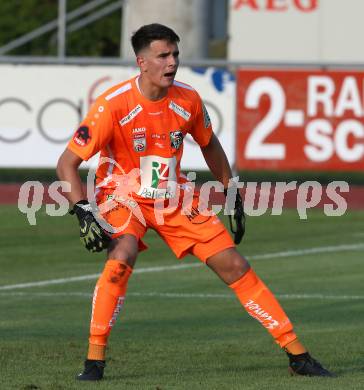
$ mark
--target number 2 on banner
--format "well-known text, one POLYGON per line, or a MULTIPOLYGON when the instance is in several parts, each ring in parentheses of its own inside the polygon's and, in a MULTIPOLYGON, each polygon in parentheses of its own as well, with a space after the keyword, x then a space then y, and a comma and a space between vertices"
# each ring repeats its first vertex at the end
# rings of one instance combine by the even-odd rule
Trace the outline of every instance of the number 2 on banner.
POLYGON ((245 155, 247 159, 275 159, 282 160, 285 158, 286 150, 285 145, 281 143, 264 143, 264 141, 269 134, 271 134, 283 118, 286 102, 285 94, 280 84, 274 79, 267 77, 262 77, 252 82, 249 87, 246 94, 245 104, 247 108, 252 109, 258 108, 261 97, 265 94, 269 96, 271 103, 269 111, 266 115, 251 132, 246 144, 245 155))

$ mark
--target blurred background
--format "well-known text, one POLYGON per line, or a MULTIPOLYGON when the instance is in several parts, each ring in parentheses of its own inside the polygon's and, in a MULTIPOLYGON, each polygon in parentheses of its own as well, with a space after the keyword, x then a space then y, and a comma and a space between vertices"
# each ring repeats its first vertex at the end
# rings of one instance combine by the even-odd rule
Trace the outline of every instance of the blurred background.
MULTIPOLYGON (((247 316, 242 315, 240 306, 214 275, 189 255, 179 267, 172 252, 152 229, 144 237, 151 250, 141 253, 129 285, 125 309, 113 332, 106 382, 97 389, 243 389, 362 389, 364 381, 363 361, 364 189, 364 99, 363 0, 0 0, 0 259, 0 345, 1 389, 75 389, 74 376, 82 364, 86 348, 93 287, 104 262, 105 253, 91 254, 78 242, 79 228, 75 217, 68 215, 68 207, 57 207, 57 198, 49 199, 50 185, 56 179, 55 168, 60 154, 97 96, 112 85, 139 74, 130 47, 130 34, 144 24, 158 22, 171 26, 180 36, 181 65, 176 79, 191 85, 199 92, 209 112, 213 127, 241 181, 253 184, 249 204, 262 206, 248 213, 247 232, 239 249, 283 304, 305 345, 322 363, 339 376, 329 384, 288 377, 285 362, 270 337, 247 316), (281 213, 273 213, 272 198, 290 181, 302 182, 300 194, 294 182, 282 197, 281 213), (310 210, 307 220, 299 215, 298 199, 310 210), (346 186, 326 185, 335 180, 348 182, 346 186), (343 197, 349 209, 337 207, 343 197), (29 215, 36 218, 36 225, 29 225, 29 215), (18 200, 21 187, 24 201, 18 200)), ((210 179, 199 149, 186 137, 183 170, 196 171, 199 182, 210 179)), ((83 178, 88 166, 97 164, 95 159, 84 164, 83 178)))
MULTIPOLYGON (((171 26, 180 36, 181 64, 177 79, 192 85, 201 95, 210 114, 214 127, 231 163, 244 180, 288 179, 314 179, 326 182, 335 179, 343 179, 355 184, 363 184, 364 152, 364 103, 363 76, 364 52, 360 45, 364 27, 360 19, 364 11, 364 2, 357 0, 188 0, 119 1, 111 0, 0 1, 0 181, 21 181, 29 179, 55 180, 54 169, 59 155, 96 97, 107 88, 138 73, 130 44, 130 35, 143 24, 158 22, 171 26)), ((206 166, 196 145, 186 138, 185 153, 182 165, 184 169, 200 171, 203 178, 206 166)), ((95 164, 95 158, 83 166, 95 164)))

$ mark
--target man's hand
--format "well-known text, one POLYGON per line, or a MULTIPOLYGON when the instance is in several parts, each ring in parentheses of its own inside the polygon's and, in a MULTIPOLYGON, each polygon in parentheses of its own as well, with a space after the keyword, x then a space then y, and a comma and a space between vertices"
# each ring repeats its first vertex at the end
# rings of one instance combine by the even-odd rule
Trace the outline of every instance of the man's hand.
MULTIPOLYGON (((229 215, 230 230, 234 235, 234 243, 238 245, 241 241, 245 233, 245 216, 242 199, 238 189, 237 189, 233 216, 229 215)), ((224 189, 225 196, 227 196, 227 189, 224 189)))
POLYGON ((111 239, 110 237, 102 228, 97 222, 92 212, 92 208, 88 201, 82 200, 75 204, 73 208, 70 212, 71 215, 75 214, 78 218, 80 226, 80 240, 89 251, 94 252, 99 252, 107 248, 111 239))

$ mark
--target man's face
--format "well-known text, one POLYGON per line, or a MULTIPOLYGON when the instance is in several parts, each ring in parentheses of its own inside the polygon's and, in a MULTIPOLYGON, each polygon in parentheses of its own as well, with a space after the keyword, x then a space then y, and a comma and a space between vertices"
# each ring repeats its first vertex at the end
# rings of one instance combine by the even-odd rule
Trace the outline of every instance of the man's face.
POLYGON ((179 53, 177 44, 169 42, 165 40, 158 40, 151 42, 150 46, 142 50, 137 57, 137 61, 142 73, 143 77, 146 77, 151 84, 157 87, 163 88, 167 88, 172 85, 179 63, 179 53))

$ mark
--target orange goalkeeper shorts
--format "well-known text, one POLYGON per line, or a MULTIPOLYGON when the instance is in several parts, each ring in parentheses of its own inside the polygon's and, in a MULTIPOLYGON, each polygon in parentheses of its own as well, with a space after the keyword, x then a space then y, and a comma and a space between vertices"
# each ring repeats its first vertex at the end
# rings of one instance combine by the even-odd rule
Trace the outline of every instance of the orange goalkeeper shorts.
MULTIPOLYGON (((198 211, 199 192, 195 192, 190 208, 186 210, 182 206, 182 202, 178 200, 176 205, 165 209, 157 206, 153 200, 144 200, 140 201, 140 197, 135 197, 139 200, 122 198, 113 195, 104 190, 98 194, 97 199, 101 215, 108 224, 112 226, 114 230, 112 238, 127 234, 135 235, 139 244, 139 252, 148 248, 142 239, 146 232, 150 228, 154 229, 167 244, 178 258, 182 258, 188 254, 193 254, 204 262, 210 257, 225 249, 235 246, 233 240, 223 224, 216 215, 206 215, 198 211)), ((165 201, 157 201, 164 206, 165 201)))

